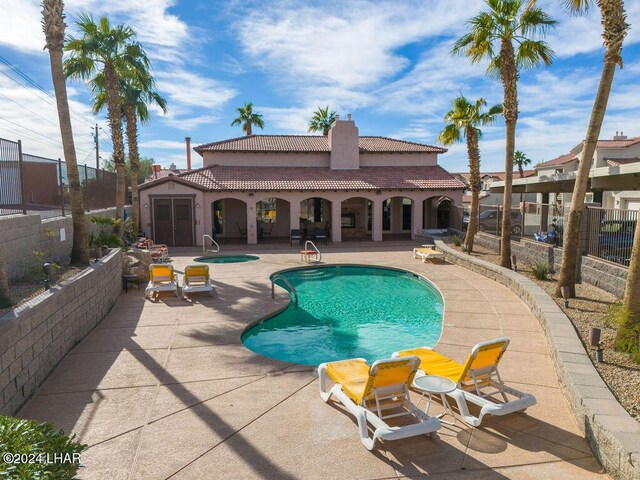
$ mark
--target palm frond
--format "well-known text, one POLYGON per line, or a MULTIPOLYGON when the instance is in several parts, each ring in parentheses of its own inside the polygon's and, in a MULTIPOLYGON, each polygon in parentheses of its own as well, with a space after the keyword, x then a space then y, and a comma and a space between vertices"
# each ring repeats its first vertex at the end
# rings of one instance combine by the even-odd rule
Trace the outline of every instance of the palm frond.
POLYGON ((541 40, 536 41, 530 40, 524 40, 519 45, 516 54, 516 65, 522 69, 530 69, 535 68, 542 63, 548 66, 552 64, 554 55, 553 51, 547 43, 541 40))

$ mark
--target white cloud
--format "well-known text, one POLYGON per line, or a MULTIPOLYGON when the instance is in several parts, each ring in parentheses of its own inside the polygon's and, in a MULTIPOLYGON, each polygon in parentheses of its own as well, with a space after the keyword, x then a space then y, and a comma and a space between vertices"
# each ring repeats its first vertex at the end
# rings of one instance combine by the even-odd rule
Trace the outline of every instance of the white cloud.
POLYGON ((149 148, 163 150, 185 150, 186 148, 185 142, 169 140, 157 139, 156 139, 139 142, 139 148, 149 148))

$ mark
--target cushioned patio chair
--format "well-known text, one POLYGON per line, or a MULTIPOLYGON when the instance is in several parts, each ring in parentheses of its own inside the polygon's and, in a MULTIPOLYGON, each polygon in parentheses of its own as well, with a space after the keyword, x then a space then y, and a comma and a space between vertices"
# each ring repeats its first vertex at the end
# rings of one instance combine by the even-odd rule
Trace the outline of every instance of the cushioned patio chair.
POLYGON ((326 403, 332 395, 339 400, 356 419, 361 442, 369 451, 374 448, 376 440, 394 440, 431 433, 439 429, 441 424, 439 419, 429 416, 411 402, 409 388, 415 376, 420 362, 416 356, 403 358, 378 360, 370 366, 364 359, 353 359, 320 364, 318 368, 321 397, 326 403), (410 416, 416 422, 399 426, 391 426, 384 420, 401 416, 410 416), (373 436, 369 437, 368 424, 372 426, 373 436), (336 383, 328 390, 329 379, 336 383))
POLYGON ((150 280, 145 290, 145 298, 149 293, 153 294, 158 292, 167 291, 173 292, 176 297, 178 296, 178 283, 172 264, 151 264, 149 267, 150 280))
POLYGON ((314 242, 315 242, 319 240, 323 240, 325 245, 327 245, 327 231, 323 228, 316 228, 314 231, 313 238, 314 242))
POLYGON ((247 237, 247 232, 246 228, 243 230, 240 225, 239 222, 235 222, 237 223, 237 227, 239 231, 240 235, 240 239, 242 239, 247 237))
POLYGON ((294 241, 298 241, 301 246, 303 240, 303 236, 301 230, 297 229, 292 229, 290 235, 290 245, 292 246, 294 241))
POLYGON ((202 292, 210 293, 213 297, 213 286, 210 277, 208 265, 190 265, 185 268, 182 287, 182 298, 185 299, 187 294, 202 292))
POLYGON ((463 365, 427 347, 417 348, 394 353, 393 358, 418 357, 420 360, 420 370, 419 374, 434 375, 447 378, 455 382, 459 388, 449 394, 456 402, 460 413, 465 422, 475 427, 480 425, 485 414, 501 416, 518 411, 523 411, 537 403, 533 395, 521 392, 505 385, 498 372, 498 365, 509 344, 509 339, 504 338, 476 344, 463 365), (479 415, 475 416, 470 413, 467 402, 472 403, 480 407, 479 415))

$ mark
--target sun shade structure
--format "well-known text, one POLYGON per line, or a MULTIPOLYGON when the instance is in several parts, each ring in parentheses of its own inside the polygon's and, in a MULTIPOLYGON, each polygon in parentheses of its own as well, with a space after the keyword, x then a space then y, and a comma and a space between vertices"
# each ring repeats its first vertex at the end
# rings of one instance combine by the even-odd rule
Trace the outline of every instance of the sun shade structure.
POLYGON ((457 384, 458 388, 449 394, 456 402, 461 415, 465 422, 475 427, 480 425, 484 416, 488 414, 500 416, 519 411, 523 411, 527 408, 536 404, 536 400, 532 395, 521 392, 505 385, 498 372, 498 365, 508 347, 509 339, 505 338, 493 340, 476 344, 463 365, 427 347, 422 347, 393 353, 394 358, 419 357, 421 374, 435 375, 450 379, 457 384), (479 415, 475 416, 470 413, 467 401, 480 407, 479 415))
POLYGON ((430 417, 411 402, 409 388, 418 370, 420 359, 411 357, 379 360, 370 365, 363 359, 353 359, 321 364, 318 368, 321 397, 326 403, 332 395, 338 399, 357 420, 359 436, 364 446, 370 451, 374 448, 377 440, 395 440, 420 435, 429 434, 439 429, 441 424, 438 418, 430 417), (417 423, 401 426, 391 426, 385 420, 402 416, 412 417, 417 423), (368 424, 373 428, 373 436, 369 437, 368 424), (328 384, 330 380, 336 383, 329 391, 328 384))

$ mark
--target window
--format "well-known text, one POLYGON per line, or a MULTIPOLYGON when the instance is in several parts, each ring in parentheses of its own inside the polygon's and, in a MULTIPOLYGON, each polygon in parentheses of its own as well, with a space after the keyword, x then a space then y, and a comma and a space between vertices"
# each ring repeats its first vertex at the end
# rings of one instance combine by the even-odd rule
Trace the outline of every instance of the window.
POLYGON ((323 207, 324 202, 322 198, 309 198, 301 201, 301 205, 300 218, 305 221, 310 222, 324 222, 323 207))
POLYGON ((277 208, 276 206, 277 202, 277 198, 268 198, 257 202, 257 206, 256 213, 257 221, 261 223, 276 223, 276 218, 277 208))

